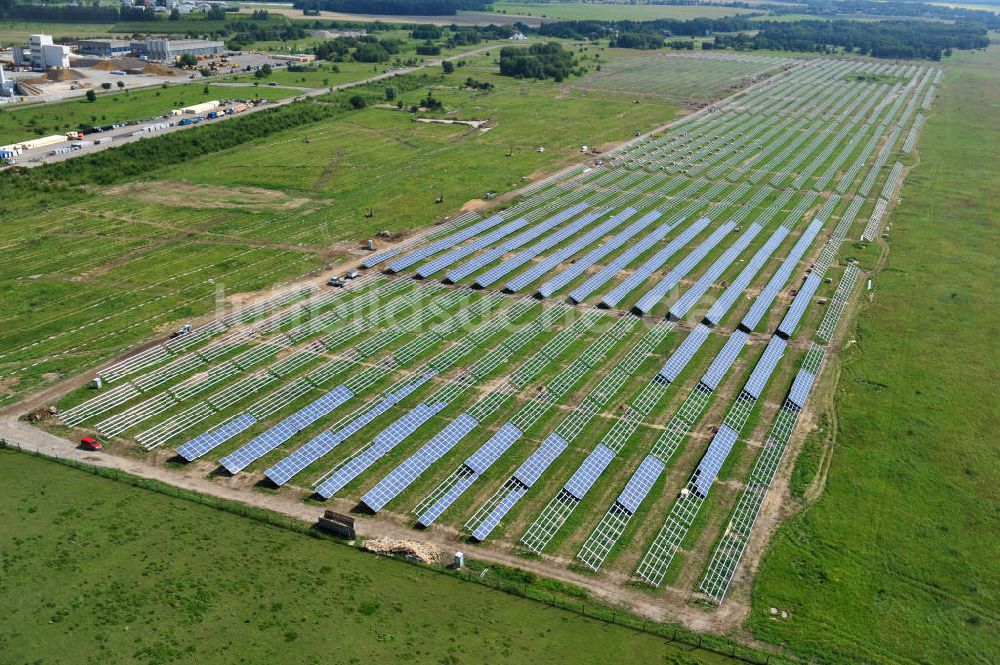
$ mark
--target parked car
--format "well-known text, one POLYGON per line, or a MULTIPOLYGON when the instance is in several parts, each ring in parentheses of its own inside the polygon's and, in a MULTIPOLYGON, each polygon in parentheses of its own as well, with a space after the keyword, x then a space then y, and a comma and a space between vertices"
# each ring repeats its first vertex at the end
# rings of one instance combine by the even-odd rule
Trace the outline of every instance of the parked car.
POLYGON ((344 274, 344 279, 352 280, 357 278, 359 275, 358 271, 354 270, 351 270, 344 274))
POLYGON ((345 282, 339 278, 333 277, 328 280, 326 284, 332 287, 345 287, 345 282))
POLYGON ((81 438, 81 442, 80 447, 86 450, 97 451, 102 450, 102 444, 99 440, 94 437, 90 436, 86 436, 81 438))

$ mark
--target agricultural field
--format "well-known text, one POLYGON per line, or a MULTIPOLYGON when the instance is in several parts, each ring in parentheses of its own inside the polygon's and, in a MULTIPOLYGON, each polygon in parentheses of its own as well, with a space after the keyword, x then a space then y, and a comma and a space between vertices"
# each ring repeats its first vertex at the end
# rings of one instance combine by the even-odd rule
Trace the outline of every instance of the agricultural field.
MULTIPOLYGON (((164 204, 144 193, 179 181, 202 207, 198 229, 170 229, 194 238, 252 239, 261 251, 297 248, 406 227, 446 201, 463 200, 461 183, 513 188, 518 169, 540 167, 584 132, 632 125, 640 135, 624 143, 592 134, 586 159, 489 207, 466 206, 437 225, 371 252, 343 247, 359 276, 336 290, 305 280, 99 369, 102 387, 69 391, 43 426, 70 437, 96 431, 113 454, 144 460, 172 477, 297 506, 329 507, 354 514, 367 533, 385 525, 489 561, 510 559, 639 611, 650 604, 685 623, 734 630, 730 613, 710 610, 745 600, 765 535, 753 525, 774 518, 773 483, 781 483, 794 430, 815 416, 810 397, 842 339, 844 318, 881 256, 887 225, 944 70, 936 66, 838 59, 739 58, 736 67, 774 75, 650 135, 641 132, 672 117, 672 104, 634 104, 631 97, 546 83, 496 81, 506 89, 482 95, 460 85, 466 77, 490 76, 486 64, 474 61, 432 87, 447 110, 436 119, 491 119, 485 127, 417 122, 405 112, 379 107, 166 170, 137 189, 76 203, 75 214, 158 229, 164 204), (233 221, 204 206, 204 193, 236 186, 284 208, 284 215, 249 206, 233 221), (558 150, 535 151, 539 136, 558 150), (362 150, 344 135, 367 137, 362 150)), ((733 78, 706 59, 716 89, 733 78)), ((401 98, 405 105, 427 90, 411 90, 401 98)), ((139 251, 139 265, 157 264, 139 251)))
POLYGON ((902 202, 892 214, 891 249, 876 280, 874 301, 865 304, 839 358, 843 366, 833 402, 824 411, 827 426, 800 459, 802 511, 779 529, 753 589, 752 630, 760 639, 780 643, 817 662, 873 661, 888 653, 897 661, 988 663, 1000 661, 997 619, 1000 571, 995 563, 996 517, 1000 502, 995 436, 997 347, 991 341, 1000 299, 994 277, 1000 208, 994 193, 1000 188, 995 159, 1000 146, 1000 50, 992 45, 985 54, 956 54, 948 69, 918 145, 919 161, 902 191, 902 202), (773 621, 768 613, 771 606, 790 612, 795 621, 773 621))
POLYGON ((0 108, 0 145, 78 129, 82 126, 115 124, 167 115, 174 109, 210 100, 227 99, 266 99, 274 101, 293 96, 298 92, 284 88, 270 88, 266 85, 256 86, 249 83, 238 86, 219 86, 210 81, 124 91, 99 92, 94 102, 86 101, 81 90, 81 99, 16 108, 0 108))
MULTIPOLYGON (((0 307, 5 327, 0 334, 3 406, 30 388, 71 375, 142 340, 167 333, 188 320, 214 312, 218 302, 232 307, 233 297, 302 276, 346 258, 349 252, 381 231, 408 233, 459 212, 464 205, 479 206, 487 192, 505 193, 577 159, 580 145, 609 145, 671 119, 671 106, 637 105, 611 94, 574 91, 551 82, 519 82, 497 76, 489 58, 482 57, 446 76, 427 80, 451 117, 490 119, 491 128, 471 131, 467 126, 415 122, 411 113, 376 106, 273 136, 156 171, 140 184, 71 192, 38 192, 30 198, 41 212, 29 217, 11 202, 3 202, 4 255, 13 257, 0 279, 0 307), (468 76, 496 83, 495 92, 485 95, 462 87, 468 76)), ((428 91, 424 88, 399 93, 406 106, 417 104, 428 91)), ((387 81, 370 89, 382 98, 387 81)))
POLYGON ((97 38, 110 36, 112 24, 55 23, 0 19, 0 49, 15 45, 22 45, 26 43, 27 35, 37 33, 52 34, 56 39, 65 38, 97 38))
POLYGON ((485 658, 490 662, 535 663, 552 658, 565 662, 585 648, 593 663, 615 663, 623 656, 638 662, 715 665, 732 661, 714 654, 580 616, 482 586, 371 555, 173 497, 166 496, 9 451, 0 451, 0 463, 6 471, 6 499, 0 506, 0 532, 13 535, 0 543, 5 574, 0 579, 0 610, 8 622, 0 640, 5 662, 32 662, 41 657, 52 663, 168 663, 327 662, 319 654, 337 653, 337 662, 465 662, 485 658))
POLYGON ((601 71, 595 72, 579 82, 578 87, 637 96, 641 99, 662 98, 688 105, 696 105, 732 94, 760 79, 774 74, 783 66, 791 65, 796 60, 786 57, 743 56, 729 53, 692 55, 658 51, 646 52, 617 49, 610 52, 610 60, 602 64, 601 71))
POLYGON ((641 20, 671 19, 686 20, 694 18, 716 18, 753 13, 760 13, 764 10, 706 5, 673 5, 560 2, 523 3, 500 1, 492 5, 494 12, 507 14, 575 20, 641 20))

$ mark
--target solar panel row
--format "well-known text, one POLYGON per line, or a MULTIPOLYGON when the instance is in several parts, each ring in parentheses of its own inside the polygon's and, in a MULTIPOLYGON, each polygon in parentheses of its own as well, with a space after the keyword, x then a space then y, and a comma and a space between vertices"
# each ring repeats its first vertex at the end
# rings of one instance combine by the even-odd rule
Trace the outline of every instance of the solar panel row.
POLYGON ((754 330, 764 316, 769 311, 774 300, 779 292, 785 285, 799 261, 816 237, 825 222, 823 218, 818 217, 813 220, 793 247, 781 265, 758 296, 748 312, 744 317, 740 325, 748 331, 754 330))
POLYGON ((631 514, 635 513, 649 492, 653 485, 663 472, 665 465, 661 460, 648 454, 627 482, 625 487, 617 499, 617 503, 631 514))
POLYGON ((244 431, 255 423, 256 419, 248 413, 244 413, 216 428, 198 436, 178 448, 178 454, 189 462, 199 458, 222 443, 244 431))
POLYGON ((822 281, 822 276, 813 271, 806 279, 800 288, 777 329, 778 334, 786 338, 790 338, 800 321, 822 281))
POLYGON ((402 258, 392 262, 388 266, 389 271, 395 273, 402 271, 432 255, 451 248, 460 243, 491 229, 501 223, 505 217, 504 213, 492 216, 456 233, 422 248, 402 258))
POLYGON ((678 217, 661 225, 637 242, 633 244, 624 252, 611 261, 599 271, 590 277, 579 287, 570 293, 569 297, 574 302, 581 303, 597 289, 615 276, 623 269, 665 237, 675 228, 684 221, 685 217, 678 217))
POLYGON ((221 459, 219 463, 231 473, 237 473, 253 462, 285 442, 297 433, 348 400, 354 393, 346 387, 341 385, 333 389, 315 401, 284 419, 237 450, 221 459))
POLYGON ((478 421, 467 414, 462 413, 412 455, 394 469, 362 496, 362 502, 375 513, 381 510, 387 503, 395 498, 435 462, 448 452, 478 425, 478 421))
POLYGON ((431 405, 421 403, 386 428, 375 437, 371 445, 362 452, 350 459, 316 487, 316 493, 328 498, 337 492, 395 447, 444 407, 446 403, 438 402, 431 405))
POLYGON ((723 347, 713 360, 709 367, 700 379, 700 383, 710 390, 714 391, 732 366, 740 352, 748 341, 749 335, 744 331, 736 329, 726 341, 723 347))
POLYGON ((746 249, 762 228, 758 223, 752 223, 741 235, 733 245, 729 247, 681 297, 670 306, 669 314, 672 318, 681 319, 701 298, 716 281, 742 253, 746 249))
POLYGON ((601 298, 601 304, 607 307, 614 307, 629 293, 651 276, 653 272, 661 267, 670 257, 687 244, 703 230, 707 227, 711 220, 707 217, 701 217, 674 238, 613 289, 601 298))
POLYGON ((717 477, 718 473, 738 438, 738 433, 727 425, 722 425, 713 438, 706 452, 695 471, 692 479, 693 489, 700 497, 705 497, 717 477))
POLYGON ((643 216, 604 244, 590 251, 579 260, 540 286, 537 293, 542 297, 548 297, 581 275, 594 264, 612 252, 620 248, 640 232, 662 216, 661 212, 653 210, 643 216))
POLYGON ((735 227, 735 223, 730 221, 721 225, 683 259, 658 283, 639 300, 635 308, 646 315, 699 263, 704 259, 707 254, 719 244, 735 227))
POLYGON ((770 340, 764 352, 754 368, 743 389, 749 395, 755 399, 759 398, 767 382, 784 353, 788 342, 775 334, 770 340))
POLYGON ((583 499, 588 491, 615 457, 615 453, 610 449, 602 444, 598 444, 591 452, 570 479, 565 484, 563 489, 579 501, 583 499))
POLYGON ((474 283, 477 286, 485 288, 491 285, 498 280, 529 262, 537 256, 568 239, 599 218, 609 212, 605 209, 588 213, 532 245, 503 260, 499 264, 488 270, 477 278, 474 283))
POLYGON ((476 272, 510 252, 532 241, 585 210, 588 206, 589 202, 583 202, 570 207, 523 231, 517 235, 503 242, 450 271, 446 277, 447 282, 455 283, 476 272))
POLYGON ((385 397, 372 406, 366 405, 362 413, 343 425, 335 432, 328 430, 321 433, 264 472, 271 481, 280 486, 285 483, 308 466, 325 455, 349 437, 369 424, 434 376, 436 372, 432 371, 418 377, 415 381, 405 385, 394 392, 387 393, 385 397))
POLYGON ((518 291, 540 278, 554 268, 607 234, 626 220, 635 214, 636 210, 632 208, 626 208, 574 241, 569 245, 555 252, 511 280, 506 285, 506 290, 513 292, 518 291))
POLYGON ((697 351, 708 338, 711 330, 703 324, 699 324, 688 334, 684 340, 670 356, 659 373, 660 377, 669 382, 673 383, 697 351))

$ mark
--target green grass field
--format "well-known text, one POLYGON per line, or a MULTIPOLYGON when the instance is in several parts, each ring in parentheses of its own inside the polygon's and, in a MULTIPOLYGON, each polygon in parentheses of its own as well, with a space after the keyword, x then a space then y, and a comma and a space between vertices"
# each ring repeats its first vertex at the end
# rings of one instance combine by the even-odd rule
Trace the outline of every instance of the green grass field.
MULTIPOLYGON (((992 341, 1000 299, 995 277, 1000 208, 993 193, 1000 189, 995 157, 1000 146, 1000 49, 993 45, 986 54, 959 54, 947 69, 939 97, 919 143, 920 164, 909 177, 895 212, 887 265, 875 281, 874 302, 863 309, 841 359, 844 369, 836 395, 837 442, 822 498, 780 529, 763 563, 754 591, 751 625, 757 638, 780 644, 818 662, 997 662, 1000 658, 997 622, 1000 611, 1000 570, 995 563, 1000 474, 995 455, 997 347, 992 341), (788 622, 770 618, 770 606, 790 612, 788 622)), ((812 453, 806 459, 806 470, 818 467, 812 453)))
POLYGON ((217 86, 207 82, 195 82, 123 92, 112 91, 100 92, 93 103, 83 98, 64 102, 0 110, 0 144, 4 144, 78 129, 82 125, 104 125, 151 118, 168 114, 173 109, 205 101, 223 99, 247 99, 262 98, 274 101, 298 94, 293 90, 246 84, 238 87, 217 86))
MULTIPOLYGON (((382 230, 417 229, 460 209, 467 201, 521 187, 528 176, 553 170, 577 158, 579 146, 621 141, 671 118, 675 108, 667 104, 636 105, 613 94, 578 91, 549 82, 519 82, 497 76, 490 58, 480 57, 443 80, 433 92, 457 118, 489 118, 497 123, 488 132, 468 131, 468 126, 416 123, 410 114, 386 108, 370 108, 154 172, 150 178, 157 185, 31 196, 42 212, 30 217, 14 212, 0 213, 7 230, 4 255, 17 256, 0 275, 2 367, 9 376, 1 386, 7 400, 43 382, 74 373, 158 331, 164 333, 189 318, 211 312, 221 288, 227 295, 265 287, 310 272, 343 255, 342 241, 358 243, 382 230), (494 81, 499 88, 489 96, 459 88, 467 76, 494 81), (239 187, 247 203, 232 202, 232 188, 239 187), (374 218, 364 218, 365 208, 373 208, 374 218)), ((149 107, 161 100, 173 101, 173 88, 144 98, 149 107)), ((400 95, 406 105, 418 103, 426 89, 400 95)), ((261 86, 250 91, 285 96, 292 91, 261 86)), ((193 101, 204 98, 200 84, 193 89, 193 101)), ((208 97, 235 96, 232 87, 208 97)), ((76 123, 90 120, 81 113, 76 123)), ((22 137, 15 127, 11 139, 22 137)))
POLYGON ((684 20, 701 17, 716 18, 751 13, 759 10, 704 5, 665 5, 643 4, 638 5, 571 2, 516 3, 501 1, 493 4, 493 11, 530 16, 577 20, 636 20, 675 19, 684 20))
POLYGON ((199 505, 116 482, 12 451, 0 451, 6 475, 5 501, 0 506, 0 553, 5 573, 0 579, 0 609, 8 626, 0 635, 0 649, 6 662, 179 664, 184 663, 334 662, 495 663, 584 662, 588 663, 653 662, 683 665, 725 663, 728 659, 487 588, 199 505))
POLYGON ((27 35, 36 33, 51 34, 56 40, 76 38, 106 37, 112 33, 112 24, 55 23, 0 19, 0 47, 7 47, 15 45, 27 45, 27 35))

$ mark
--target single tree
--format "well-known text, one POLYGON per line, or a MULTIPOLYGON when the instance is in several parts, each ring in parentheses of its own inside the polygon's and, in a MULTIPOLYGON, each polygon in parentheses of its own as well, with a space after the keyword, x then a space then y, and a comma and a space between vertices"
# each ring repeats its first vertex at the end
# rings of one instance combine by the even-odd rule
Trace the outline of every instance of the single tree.
POLYGON ((397 95, 397 89, 392 86, 387 86, 385 89, 385 97, 387 101, 392 101, 396 99, 397 95))
POLYGON ((442 62, 442 69, 445 74, 450 74, 454 72, 455 67, 453 62, 446 60, 442 62))
POLYGON ((125 83, 122 81, 120 80, 116 82, 117 87, 120 89, 124 88, 125 87, 125 83))
POLYGON ((358 110, 362 109, 366 107, 366 102, 365 98, 359 95, 355 95, 349 99, 349 103, 353 109, 358 110))
POLYGON ((100 85, 104 90, 108 90, 112 87, 110 82, 104 82, 100 85))
POLYGON ((88 102, 92 102, 96 101, 96 96, 97 98, 95 91, 91 89, 92 90, 88 90, 86 94, 86 98, 88 102))

